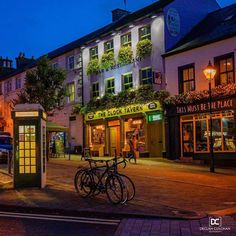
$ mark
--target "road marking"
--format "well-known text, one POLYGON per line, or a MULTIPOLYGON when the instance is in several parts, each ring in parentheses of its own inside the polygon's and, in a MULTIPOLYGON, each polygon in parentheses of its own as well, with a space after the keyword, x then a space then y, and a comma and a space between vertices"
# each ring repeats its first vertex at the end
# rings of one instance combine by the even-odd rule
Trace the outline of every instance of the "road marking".
POLYGON ((103 219, 95 218, 78 217, 66 216, 51 215, 35 214, 22 213, 6 212, 1 212, 0 210, 0 217, 22 218, 27 219, 49 220, 54 221, 73 222, 81 223, 94 224, 113 225, 118 225, 120 222, 120 220, 103 219))

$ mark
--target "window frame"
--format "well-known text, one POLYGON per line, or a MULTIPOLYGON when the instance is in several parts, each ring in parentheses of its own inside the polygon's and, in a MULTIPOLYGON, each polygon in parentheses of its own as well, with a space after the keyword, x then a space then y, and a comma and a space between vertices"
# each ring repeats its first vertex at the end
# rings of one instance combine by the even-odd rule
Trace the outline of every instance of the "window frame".
POLYGON ((122 90, 125 91, 130 89, 133 88, 133 73, 131 72, 127 72, 129 73, 122 74, 122 90), (130 76, 131 74, 132 82, 129 81, 128 83, 123 83, 125 82, 124 79, 125 81, 125 76, 130 76), (132 86, 129 86, 127 89, 126 86, 129 85, 132 84, 132 86))
POLYGON ((152 67, 143 67, 145 68, 141 68, 139 74, 140 72, 140 83, 141 85, 150 84, 152 85, 153 83, 153 71, 152 67), (150 70, 151 68, 151 77, 149 77, 145 79, 143 79, 142 74, 143 71, 150 70), (143 83, 144 81, 148 81, 149 79, 151 83, 143 83))
POLYGON ((70 55, 67 59, 67 66, 68 70, 73 70, 75 67, 75 58, 73 54, 71 57, 70 55), (73 58, 72 63, 71 63, 70 59, 73 58), (73 67, 70 66, 73 65, 73 67))
POLYGON ((110 40, 109 40, 105 42, 104 43, 104 53, 114 52, 114 40, 112 39, 110 40), (108 48, 107 49, 107 45, 109 45, 110 43, 112 47, 108 48))
POLYGON ((139 41, 146 39, 152 40, 151 39, 151 25, 149 24, 144 26, 143 26, 139 28, 139 41), (142 29, 148 29, 149 27, 150 33, 146 33, 146 34, 141 36, 141 33, 142 29))
POLYGON ((92 98, 98 98, 100 93, 99 92, 99 82, 97 81, 98 82, 93 82, 92 85, 91 92, 92 98), (96 90, 93 89, 96 88, 96 90))
POLYGON ((191 63, 183 66, 178 67, 178 73, 179 93, 180 94, 192 91, 195 91, 196 89, 195 68, 195 63, 191 63), (185 81, 184 80, 184 76, 183 74, 184 70, 188 70, 192 68, 193 70, 193 79, 189 79, 185 81), (184 83, 188 83, 190 82, 191 84, 192 80, 194 82, 193 89, 188 91, 184 91, 184 83))
POLYGON ((68 99, 68 103, 74 102, 75 100, 75 82, 71 82, 67 84, 67 85, 68 97, 67 95, 68 99), (71 99, 72 96, 73 99, 71 99), (72 88, 74 89, 71 89, 72 88))
POLYGON ((132 37, 131 32, 127 32, 129 33, 126 33, 120 36, 121 46, 122 47, 127 47, 128 46, 132 47, 132 37), (124 43, 122 39, 124 38, 126 37, 128 38, 125 38, 129 40, 125 42, 124 43), (129 38, 130 36, 130 40, 129 38))
POLYGON ((22 85, 21 80, 22 82, 21 77, 16 77, 15 80, 15 89, 21 89, 22 85))
POLYGON ((234 52, 231 52, 229 53, 215 57, 214 60, 214 64, 217 69, 215 77, 215 86, 217 86, 222 85, 221 81, 221 77, 219 77, 223 74, 226 74, 227 76, 227 83, 225 84, 229 84, 228 77, 228 73, 233 73, 233 81, 230 83, 235 83, 235 65, 234 52), (220 72, 220 63, 222 60, 226 60, 227 63, 227 59, 232 59, 233 67, 232 65, 232 70, 227 71, 227 65, 226 67, 226 71, 222 72, 220 72))
POLYGON ((111 78, 107 78, 105 81, 105 85, 106 87, 105 88, 106 94, 115 94, 115 78, 113 77, 109 77, 111 78), (108 83, 111 81, 114 81, 114 85, 110 87, 108 87, 108 83))
POLYGON ((91 47, 89 50, 89 55, 90 61, 95 59, 99 59, 98 52, 98 46, 93 46, 95 47, 91 47), (96 54, 92 55, 92 51, 95 49, 96 49, 95 53, 96 51, 96 54))

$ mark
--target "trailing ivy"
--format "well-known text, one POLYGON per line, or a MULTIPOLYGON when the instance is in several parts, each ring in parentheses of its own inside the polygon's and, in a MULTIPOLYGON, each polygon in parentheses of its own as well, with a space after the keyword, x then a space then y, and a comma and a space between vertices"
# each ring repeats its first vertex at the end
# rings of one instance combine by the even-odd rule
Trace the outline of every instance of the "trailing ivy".
POLYGON ((87 70, 87 75, 91 75, 98 74, 100 70, 99 60, 98 59, 94 59, 92 60, 88 63, 87 70))
POLYGON ((144 39, 140 41, 137 44, 136 52, 136 56, 138 59, 142 59, 146 57, 151 55, 152 49, 152 44, 151 40, 147 39, 144 39))
MULTIPOLYGON (((184 104, 193 103, 199 101, 203 101, 209 99, 209 94, 208 90, 204 90, 202 91, 193 91, 183 94, 171 96, 165 99, 164 103, 167 105, 173 105, 184 104)), ((231 96, 236 96, 236 83, 232 83, 232 84, 223 85, 212 89, 212 98, 215 99, 231 96)))
POLYGON ((115 65, 114 53, 110 51, 111 52, 104 53, 101 59, 100 65, 102 67, 100 68, 105 70, 109 69, 115 65))
POLYGON ((169 92, 162 90, 158 91, 154 90, 152 85, 143 85, 136 89, 137 90, 132 89, 125 91, 121 91, 120 93, 116 94, 105 94, 102 98, 98 98, 92 99, 90 101, 87 105, 83 107, 76 105, 75 104, 74 111, 76 113, 81 113, 85 114, 90 112, 94 112, 99 110, 103 110, 112 108, 116 108, 133 104, 145 104, 145 103, 157 100, 163 105, 164 104, 164 100, 169 96, 169 92))
POLYGON ((131 63, 131 62, 133 58, 133 52, 130 46, 122 46, 119 51, 118 56, 118 62, 119 64, 123 64, 125 65, 131 63))

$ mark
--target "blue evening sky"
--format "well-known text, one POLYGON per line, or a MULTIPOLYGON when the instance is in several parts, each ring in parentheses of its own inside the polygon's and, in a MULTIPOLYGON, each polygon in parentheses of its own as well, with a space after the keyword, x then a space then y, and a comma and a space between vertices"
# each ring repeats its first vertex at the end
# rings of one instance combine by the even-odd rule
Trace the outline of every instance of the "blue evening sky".
MULTIPOLYGON (((124 0, 88 0, 84 1, 80 0, 19 0, 12 0, 10 1, 2 1, 0 7, 0 37, 1 41, 0 50, 0 56, 9 57, 13 59, 17 56, 20 51, 25 52, 26 56, 30 57, 34 55, 36 57, 55 49, 72 41, 111 22, 111 10, 118 8, 124 8, 124 0)), ((154 2, 154 0, 127 0, 127 10, 134 11, 154 2)), ((222 7, 236 2, 236 0, 218 0, 218 2, 222 7)))

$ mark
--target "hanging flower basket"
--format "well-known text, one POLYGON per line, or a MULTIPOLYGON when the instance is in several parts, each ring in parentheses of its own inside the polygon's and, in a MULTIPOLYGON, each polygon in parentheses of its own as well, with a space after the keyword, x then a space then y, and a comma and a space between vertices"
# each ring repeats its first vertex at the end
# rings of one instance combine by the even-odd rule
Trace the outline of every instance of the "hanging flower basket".
POLYGON ((152 44, 151 40, 147 39, 145 39, 140 41, 139 41, 137 45, 136 52, 136 56, 138 59, 142 59, 146 57, 151 55, 152 49, 152 44))
POLYGON ((118 56, 118 62, 119 64, 123 64, 125 65, 131 63, 131 62, 133 58, 133 52, 130 46, 122 46, 119 51, 118 56))
POLYGON ((94 59, 92 60, 88 63, 87 70, 87 75, 91 75, 98 74, 100 70, 100 67, 98 59, 94 59))
POLYGON ((109 69, 115 65, 114 54, 113 52, 106 52, 108 53, 104 53, 101 59, 100 65, 102 70, 103 69, 105 70, 109 69))

